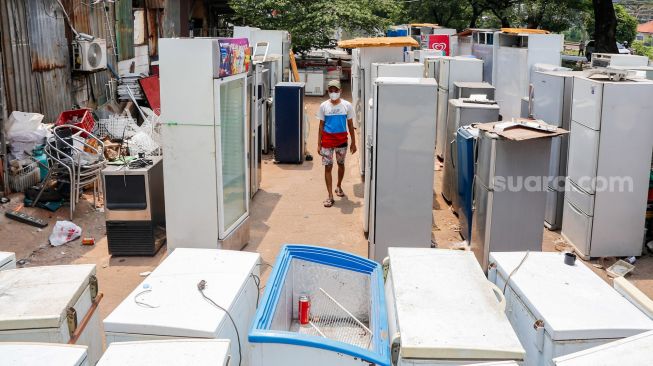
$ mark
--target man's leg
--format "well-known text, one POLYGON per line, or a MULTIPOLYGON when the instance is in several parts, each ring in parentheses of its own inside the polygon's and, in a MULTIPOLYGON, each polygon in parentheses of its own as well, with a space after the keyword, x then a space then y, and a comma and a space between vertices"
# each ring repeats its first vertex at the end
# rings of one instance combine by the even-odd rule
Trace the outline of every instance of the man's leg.
POLYGON ((332 172, 333 164, 329 165, 325 165, 325 180, 328 193, 328 198, 333 199, 332 180, 332 172))
POLYGON ((345 171, 345 167, 344 162, 342 163, 339 162, 338 165, 338 178, 337 187, 341 189, 341 185, 343 180, 345 171))
POLYGON ((345 171, 345 159, 347 151, 347 147, 342 148, 335 149, 336 160, 338 167, 338 177, 337 186, 338 192, 335 192, 340 196, 344 195, 341 186, 344 177, 345 171))

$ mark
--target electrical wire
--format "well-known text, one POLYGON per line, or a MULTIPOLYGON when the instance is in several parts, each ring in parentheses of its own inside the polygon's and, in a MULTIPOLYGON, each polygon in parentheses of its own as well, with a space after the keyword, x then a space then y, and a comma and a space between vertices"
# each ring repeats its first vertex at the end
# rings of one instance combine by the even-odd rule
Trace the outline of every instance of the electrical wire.
POLYGON ((259 304, 260 297, 260 293, 262 289, 260 286, 261 282, 261 281, 260 277, 252 273, 250 275, 254 280, 254 282, 257 288, 257 293, 256 308, 258 308, 259 304))
POLYGON ((502 290, 502 292, 505 296, 505 291, 507 286, 510 281, 511 278, 523 264, 530 253, 528 250, 520 262, 511 272, 506 280, 506 281, 502 290))
POLYGON ((205 280, 201 280, 197 285, 198 290, 204 299, 206 300, 214 306, 218 308, 224 312, 228 316, 232 323, 235 330, 238 346, 239 360, 238 365, 241 366, 242 362, 242 351, 240 339, 240 336, 237 325, 232 316, 225 308, 219 305, 206 295, 204 291, 206 289, 207 283, 205 280))

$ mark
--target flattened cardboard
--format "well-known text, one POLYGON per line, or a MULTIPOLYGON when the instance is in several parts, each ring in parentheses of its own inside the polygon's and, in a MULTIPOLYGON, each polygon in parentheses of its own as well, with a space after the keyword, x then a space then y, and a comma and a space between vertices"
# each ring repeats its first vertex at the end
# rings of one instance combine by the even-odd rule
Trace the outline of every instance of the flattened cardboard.
POLYGON ((492 122, 473 125, 480 130, 494 133, 506 139, 516 141, 521 141, 542 138, 550 138, 570 133, 569 131, 559 128, 557 128, 555 132, 550 132, 540 131, 519 126, 503 131, 495 131, 494 128, 495 125, 506 121, 500 122, 492 122))

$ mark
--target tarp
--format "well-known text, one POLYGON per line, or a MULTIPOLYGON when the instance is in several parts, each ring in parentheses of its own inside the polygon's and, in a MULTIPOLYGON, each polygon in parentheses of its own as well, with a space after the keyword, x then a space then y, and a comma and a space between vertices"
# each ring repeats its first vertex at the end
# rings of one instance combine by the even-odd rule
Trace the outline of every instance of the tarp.
POLYGON ((514 28, 501 28, 502 33, 523 34, 549 34, 550 32, 546 30, 538 29, 515 28, 514 28))
POLYGON ((386 37, 364 38, 359 38, 341 41, 338 43, 338 47, 343 48, 352 48, 375 47, 398 47, 403 46, 418 47, 419 43, 414 39, 410 37, 405 36, 403 37, 386 37))

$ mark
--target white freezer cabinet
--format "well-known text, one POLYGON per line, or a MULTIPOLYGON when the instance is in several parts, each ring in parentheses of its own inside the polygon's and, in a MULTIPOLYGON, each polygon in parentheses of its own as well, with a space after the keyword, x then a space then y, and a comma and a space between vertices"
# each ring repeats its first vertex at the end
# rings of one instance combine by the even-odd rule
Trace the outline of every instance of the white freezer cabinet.
POLYGON ((112 343, 107 349, 97 366, 237 366, 237 364, 230 364, 230 341, 215 339, 178 339, 174 340, 145 341, 137 342, 122 342, 112 343))
POLYGON ((93 366, 88 362, 86 346, 48 343, 34 343, 0 342, 0 365, 6 366, 93 366))
POLYGON ((626 338, 582 351, 556 358, 552 362, 557 366, 610 366, 614 365, 635 366, 647 366, 653 364, 653 331, 649 331, 638 335, 626 338))
POLYGON ((522 362, 525 352, 509 322, 504 312, 505 303, 500 291, 485 276, 472 252, 424 248, 388 248, 389 256, 383 263, 387 268, 385 291, 391 345, 392 365, 406 366, 421 365, 466 365, 494 361, 522 362))
POLYGON ((505 290, 506 305, 505 312, 526 351, 525 366, 539 366, 552 365, 553 358, 580 351, 653 329, 653 321, 618 293, 579 260, 573 265, 564 264, 564 253, 540 252, 492 252, 490 256, 490 268, 488 276, 498 287, 505 290))
POLYGON ((69 265, 34 267, 0 271, 0 342, 37 342, 66 344, 70 342, 88 347, 88 365, 94 365, 103 353, 103 334, 97 306, 102 297, 98 290, 95 265, 85 264, 83 265, 69 265))
POLYGON ((104 320, 107 344, 129 341, 166 340, 175 338, 231 339, 231 353, 234 365, 239 365, 239 354, 242 354, 242 366, 250 365, 247 338, 247 332, 257 307, 260 267, 260 255, 256 253, 214 249, 177 248, 104 320), (201 281, 205 281, 206 286, 202 294, 198 287, 201 281), (235 323, 235 327, 224 310, 218 308, 216 304, 229 312, 235 323))
POLYGON ((16 260, 15 253, 11 252, 0 252, 0 271, 9 269, 13 269, 16 268, 16 260))

